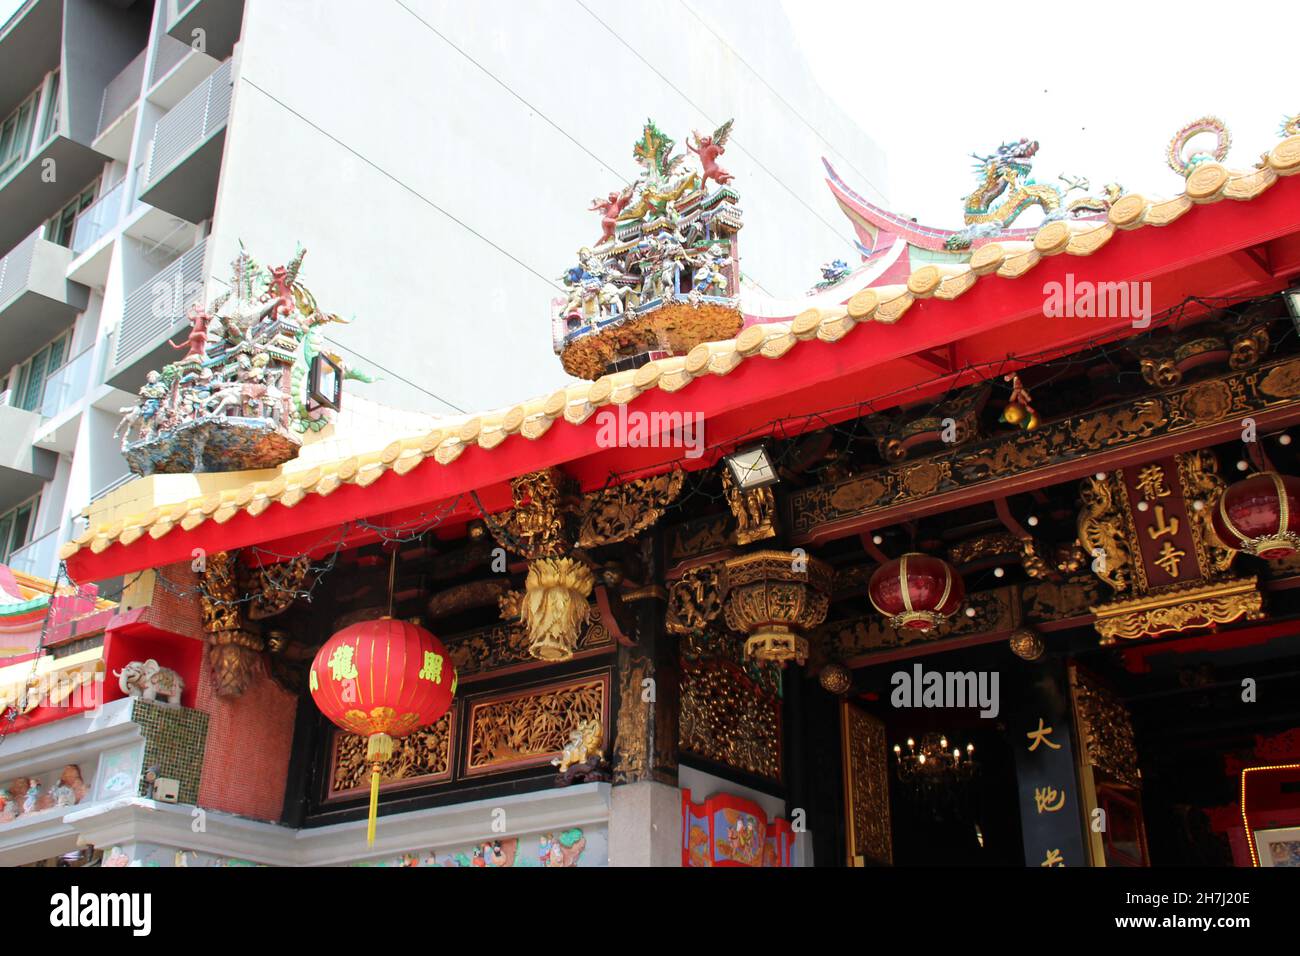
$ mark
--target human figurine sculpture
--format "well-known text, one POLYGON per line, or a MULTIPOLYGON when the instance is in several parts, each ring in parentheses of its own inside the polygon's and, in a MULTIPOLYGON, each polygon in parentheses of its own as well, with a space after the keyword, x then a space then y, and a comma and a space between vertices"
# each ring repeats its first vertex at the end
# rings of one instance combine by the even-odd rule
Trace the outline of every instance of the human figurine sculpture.
POLYGON ((138 428, 140 439, 149 437, 152 433, 163 402, 168 394, 168 388, 162 381, 161 373, 152 369, 146 376, 146 383, 138 390, 139 400, 136 405, 123 407, 118 411, 125 414, 114 433, 115 439, 121 433, 123 450, 131 440, 132 429, 138 428))
POLYGON ((209 335, 208 331, 212 316, 198 303, 193 303, 188 310, 188 317, 191 323, 191 330, 186 339, 179 343, 168 341, 174 349, 180 349, 188 347, 188 352, 178 361, 182 363, 193 362, 202 362, 207 346, 209 335))
POLYGON ((687 148, 698 156, 702 168, 703 178, 706 182, 710 179, 724 186, 731 182, 734 177, 731 173, 719 166, 715 160, 725 152, 725 144, 730 134, 732 121, 728 120, 711 135, 705 136, 698 132, 694 132, 695 144, 688 138, 686 142, 687 148))

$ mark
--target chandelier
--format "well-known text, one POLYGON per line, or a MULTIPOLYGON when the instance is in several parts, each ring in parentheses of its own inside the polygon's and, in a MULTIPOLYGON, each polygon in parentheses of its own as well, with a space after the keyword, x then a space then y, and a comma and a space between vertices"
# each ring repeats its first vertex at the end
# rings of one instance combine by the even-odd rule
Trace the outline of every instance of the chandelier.
POLYGON ((955 809, 960 793, 978 770, 978 764, 973 757, 974 745, 968 742, 964 751, 956 745, 951 745, 947 737, 939 733, 927 733, 922 736, 919 743, 911 737, 906 740, 906 752, 901 745, 895 744, 894 751, 898 780, 911 789, 914 798, 929 808, 936 816, 942 816, 945 810, 955 809))

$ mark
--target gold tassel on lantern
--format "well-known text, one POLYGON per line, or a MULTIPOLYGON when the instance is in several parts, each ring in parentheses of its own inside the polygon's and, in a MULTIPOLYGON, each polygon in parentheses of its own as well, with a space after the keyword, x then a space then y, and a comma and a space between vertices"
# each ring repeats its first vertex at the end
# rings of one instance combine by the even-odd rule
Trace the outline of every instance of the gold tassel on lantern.
POLYGON ((367 760, 372 763, 371 787, 367 836, 367 846, 374 846, 376 832, 378 799, 381 776, 381 765, 392 755, 394 747, 393 737, 385 733, 372 734, 368 739, 367 752, 367 760))

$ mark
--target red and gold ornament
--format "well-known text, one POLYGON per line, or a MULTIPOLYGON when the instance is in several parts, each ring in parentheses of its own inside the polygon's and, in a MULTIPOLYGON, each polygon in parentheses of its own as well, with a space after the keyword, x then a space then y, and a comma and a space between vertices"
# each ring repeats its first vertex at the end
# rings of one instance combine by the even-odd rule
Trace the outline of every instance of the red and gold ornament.
POLYGON ((393 740, 435 723, 450 709, 459 677, 443 645, 432 633, 410 622, 385 617, 353 624, 334 634, 319 649, 309 671, 309 688, 314 701, 325 716, 345 731, 367 737, 367 759, 372 765, 370 812, 367 836, 369 846, 374 842, 381 765, 393 753, 393 740))
POLYGON ((1269 471, 1256 474, 1232 485, 1225 490, 1213 507, 1211 517, 1215 535, 1225 547, 1268 559, 1282 559, 1300 550, 1300 478, 1285 476, 1269 471))
POLYGON ((888 619, 893 628, 907 628, 926 632, 943 623, 959 609, 965 598, 964 585, 960 575, 943 559, 919 553, 909 553, 883 564, 872 576, 868 585, 868 596, 873 606, 888 619))

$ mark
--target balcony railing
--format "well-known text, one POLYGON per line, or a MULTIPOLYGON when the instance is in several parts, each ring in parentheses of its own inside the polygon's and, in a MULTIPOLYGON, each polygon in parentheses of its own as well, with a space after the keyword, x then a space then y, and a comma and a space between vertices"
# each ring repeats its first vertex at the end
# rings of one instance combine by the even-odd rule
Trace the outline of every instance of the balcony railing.
POLYGON ((152 348, 181 321, 192 303, 203 301, 203 269, 206 244, 205 239, 176 259, 131 293, 126 299, 122 321, 117 331, 114 347, 114 365, 121 367, 139 351, 152 348))
POLYGON ((147 183, 152 184, 227 122, 231 102, 232 80, 232 62, 228 60, 201 84, 188 94, 156 123, 146 179, 147 183))
POLYGON ((89 391, 94 347, 85 350, 48 376, 45 383, 41 408, 41 415, 47 419, 55 417, 89 391))
POLYGON ((125 112, 139 98, 147 53, 147 48, 134 58, 105 88, 101 102, 101 109, 96 134, 96 138, 125 112))
POLYGON ((59 531, 55 530, 47 533, 10 554, 7 563, 12 570, 34 576, 51 580, 55 578, 58 566, 59 531))
POLYGON ((31 235, 0 259, 0 307, 4 306, 27 285, 36 244, 44 227, 38 227, 31 235))
POLYGON ((122 199, 127 180, 125 178, 100 196, 94 203, 79 214, 74 224, 71 246, 74 255, 79 255, 114 228, 122 217, 122 199))

